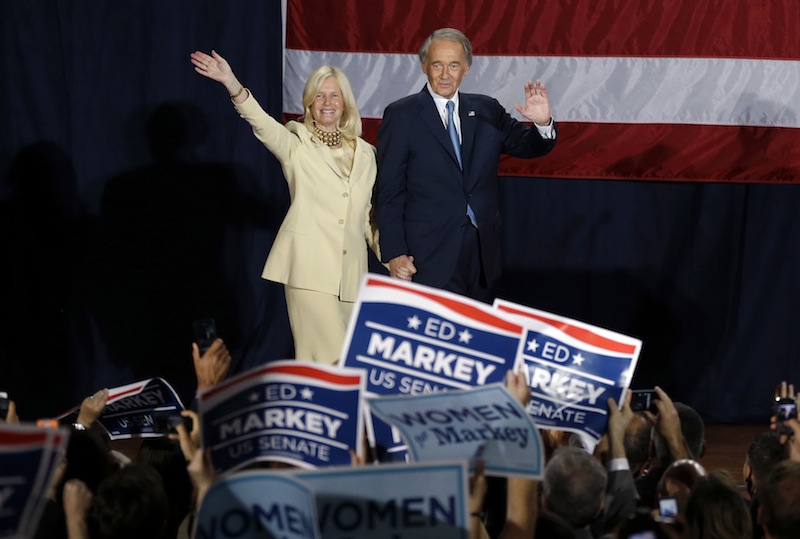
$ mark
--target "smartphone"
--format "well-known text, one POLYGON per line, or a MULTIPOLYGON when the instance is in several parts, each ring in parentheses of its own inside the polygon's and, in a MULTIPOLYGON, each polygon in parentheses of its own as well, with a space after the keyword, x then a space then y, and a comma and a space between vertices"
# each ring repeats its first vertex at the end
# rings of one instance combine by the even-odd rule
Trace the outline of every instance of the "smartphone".
POLYGON ((631 410, 635 412, 650 411, 656 414, 657 410, 653 402, 658 398, 656 392, 653 390, 631 390, 631 410))
POLYGON ((177 433, 176 427, 180 424, 184 425, 188 431, 191 431, 193 423, 191 417, 185 417, 176 412, 154 414, 152 418, 153 420, 153 429, 155 433, 170 434, 177 433))
POLYGON ((195 337, 195 341, 197 344, 201 355, 205 353, 211 346, 217 336, 216 328, 214 319, 209 318, 194 321, 193 324, 195 337))
POLYGON ((788 419, 797 419, 798 416, 797 411, 797 403, 796 399, 790 398, 779 398, 775 404, 775 412, 778 422, 781 422, 788 419))
POLYGON ((4 391, 0 391, 0 420, 5 421, 8 413, 9 404, 8 393, 4 391))
POLYGON ((678 512, 677 500, 673 497, 668 497, 659 500, 659 512, 660 516, 665 517, 673 517, 677 516, 678 512))

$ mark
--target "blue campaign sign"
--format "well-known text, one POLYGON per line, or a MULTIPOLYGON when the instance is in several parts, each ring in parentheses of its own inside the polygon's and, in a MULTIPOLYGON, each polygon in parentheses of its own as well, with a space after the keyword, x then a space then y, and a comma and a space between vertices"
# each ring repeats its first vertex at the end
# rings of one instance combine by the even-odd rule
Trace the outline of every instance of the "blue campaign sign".
POLYGON ((502 385, 495 384, 487 387, 416 396, 385 396, 368 398, 368 402, 373 411, 400 431, 413 461, 440 461, 462 458, 468 460, 478 457, 483 460, 486 475, 505 476, 514 475, 536 479, 541 478, 544 465, 544 453, 538 429, 525 409, 502 385))
POLYGON ((195 539, 261 539, 268 537, 287 539, 316 539, 320 537, 317 525, 316 508, 313 493, 309 487, 291 476, 260 471, 238 473, 214 483, 205 496, 199 511, 195 539))
POLYGON ((468 498, 466 461, 441 463, 387 464, 377 466, 340 468, 314 471, 292 472, 295 476, 311 486, 315 493, 319 529, 323 539, 368 539, 381 538, 404 539, 465 539, 468 535, 468 498))
POLYGON ((528 410, 539 427, 576 432, 596 443, 605 432, 607 425, 607 399, 612 397, 619 403, 630 384, 642 346, 641 340, 564 317, 500 300, 495 300, 495 308, 516 316, 526 328, 520 344, 519 355, 527 368, 531 395, 528 410))
POLYGON ((361 453, 364 425, 361 401, 364 384, 363 371, 296 361, 275 361, 251 370, 199 394, 199 408, 202 424, 203 446, 211 450, 211 457, 217 473, 225 473, 257 461, 277 461, 303 467, 312 467, 350 464, 350 450, 361 453))
POLYGON ((18 424, 0 424, 0 537, 34 537, 45 502, 45 493, 51 482, 57 466, 63 456, 63 452, 69 437, 69 431, 65 429, 41 428, 34 425, 18 424))
MULTIPOLYGON (((421 394, 480 386, 504 381, 507 371, 514 368, 522 330, 521 324, 513 317, 500 312, 483 303, 439 289, 368 273, 364 278, 353 312, 341 356, 341 365, 367 370, 367 392, 371 395, 421 394)), ((396 436, 387 436, 392 431, 378 420, 370 418, 369 430, 371 443, 381 455, 386 455, 388 460, 396 459, 400 445, 396 436)))
POLYGON ((343 366, 362 368, 368 371, 367 391, 374 394, 419 394, 451 389, 462 389, 503 381, 507 371, 513 368, 521 332, 521 324, 483 303, 448 292, 421 285, 369 273, 364 279, 356 302, 341 356, 343 366))
POLYGON ((162 429, 158 427, 157 417, 181 412, 184 407, 178 394, 166 380, 158 377, 109 390, 109 399, 98 421, 108 432, 109 436, 112 440, 136 437, 162 437, 167 433, 162 429))
MULTIPOLYGON (((109 398, 97 422, 105 429, 111 440, 134 438, 162 437, 168 434, 165 421, 158 421, 170 415, 178 414, 185 409, 178 394, 166 380, 157 377, 109 389, 109 398)), ((58 421, 76 422, 80 407, 75 407, 58 417, 58 421)))

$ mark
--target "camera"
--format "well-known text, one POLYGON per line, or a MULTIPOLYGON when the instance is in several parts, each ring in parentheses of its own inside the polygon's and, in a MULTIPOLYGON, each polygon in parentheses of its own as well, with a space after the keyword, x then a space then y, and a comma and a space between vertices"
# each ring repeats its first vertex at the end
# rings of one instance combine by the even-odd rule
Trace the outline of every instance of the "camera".
POLYGON ((657 412, 654 402, 658 397, 654 390, 631 390, 631 399, 630 406, 632 411, 636 412, 649 411, 653 413, 657 412))
POLYGON ((153 429, 155 433, 169 434, 173 434, 177 432, 176 428, 179 424, 183 424, 188 431, 191 431, 193 423, 191 417, 185 417, 176 412, 167 413, 154 414, 152 418, 153 422, 153 429))

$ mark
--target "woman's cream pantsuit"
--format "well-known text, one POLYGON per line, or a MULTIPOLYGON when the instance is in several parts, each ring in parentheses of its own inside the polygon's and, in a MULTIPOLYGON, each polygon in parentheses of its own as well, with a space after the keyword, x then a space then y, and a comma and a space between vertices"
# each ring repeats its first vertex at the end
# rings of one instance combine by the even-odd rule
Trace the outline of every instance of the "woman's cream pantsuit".
POLYGON ((343 141, 338 161, 332 149, 319 140, 302 123, 291 121, 284 126, 266 113, 251 94, 243 103, 234 106, 241 116, 249 122, 255 135, 280 162, 289 188, 291 203, 275 239, 263 270, 262 278, 285 284, 287 306, 294 338, 296 359, 332 363, 338 360, 350 314, 362 277, 367 271, 367 244, 377 251, 377 233, 370 223, 371 199, 377 170, 374 147, 360 138, 355 141, 343 141), (351 163, 349 172, 342 162, 351 163))

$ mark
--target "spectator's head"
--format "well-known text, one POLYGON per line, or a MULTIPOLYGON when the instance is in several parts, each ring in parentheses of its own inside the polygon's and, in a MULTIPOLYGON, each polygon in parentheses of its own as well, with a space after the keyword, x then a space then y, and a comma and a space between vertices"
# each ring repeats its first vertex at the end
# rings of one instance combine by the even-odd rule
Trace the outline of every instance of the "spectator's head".
POLYGON ((765 431, 755 435, 748 446, 743 469, 743 478, 747 486, 748 492, 751 497, 758 491, 760 483, 764 481, 773 467, 786 458, 784 448, 780 441, 780 435, 775 431, 765 431))
POLYGON ((686 459, 680 459, 670 464, 664 472, 657 486, 656 496, 660 507, 661 501, 670 498, 675 499, 677 506, 677 513, 683 516, 691 490, 697 481, 706 475, 704 468, 694 460, 686 459))
POLYGON ((651 427, 643 415, 639 413, 635 413, 625 432, 624 443, 624 447, 631 472, 635 478, 640 477, 649 457, 649 448, 651 427))
POLYGON ((178 527, 191 508, 193 488, 186 466, 186 460, 177 442, 166 438, 150 438, 143 440, 136 457, 137 463, 150 465, 160 474, 164 488, 169 500, 169 518, 166 532, 168 536, 173 537, 177 534, 178 527))
MULTIPOLYGON (((693 460, 700 460, 705 450, 704 423, 699 414, 691 406, 678 402, 674 402, 679 418, 683 436, 693 460)), ((652 439, 654 446, 655 457, 662 463, 668 463, 670 454, 664 437, 653 428, 652 435, 652 439)))
POLYGON ((792 460, 784 460, 775 466, 761 486, 759 493, 761 503, 759 517, 767 539, 796 539, 800 531, 800 462, 792 460))
POLYGON ((577 530, 588 526, 596 515, 602 511, 607 478, 606 471, 594 456, 581 449, 570 447, 559 447, 545 466, 543 485, 543 507, 561 517, 577 530))
POLYGON ((163 536, 167 522, 168 514, 168 500, 159 474, 152 466, 143 464, 132 464, 123 468, 103 481, 100 485, 94 499, 93 506, 99 536, 103 539, 155 539, 163 536))
POLYGON ((66 466, 58 489, 59 497, 64 483, 71 479, 80 479, 92 492, 96 492, 100 482, 118 469, 118 464, 111 453, 109 440, 103 431, 97 428, 91 428, 87 430, 72 430, 66 452, 66 466))
POLYGON ((753 535, 751 516, 745 500, 737 490, 734 480, 729 473, 722 471, 717 471, 696 480, 689 496, 684 515, 692 538, 723 539, 750 539, 753 535))

